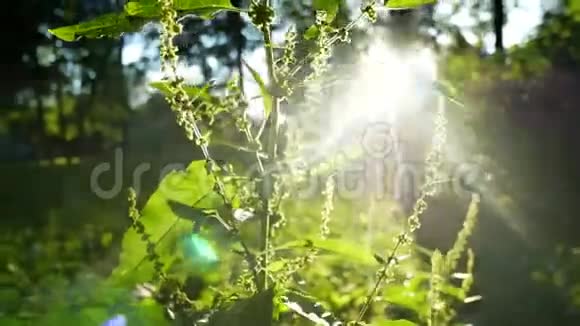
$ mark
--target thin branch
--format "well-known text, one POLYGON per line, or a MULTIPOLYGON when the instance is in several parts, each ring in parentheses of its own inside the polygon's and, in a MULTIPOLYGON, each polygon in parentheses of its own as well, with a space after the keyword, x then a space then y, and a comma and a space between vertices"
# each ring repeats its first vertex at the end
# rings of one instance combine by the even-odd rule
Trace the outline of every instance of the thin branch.
MULTIPOLYGON (((266 210, 261 225, 261 251, 264 252, 263 269, 261 282, 264 290, 268 288, 268 276, 267 267, 269 263, 269 256, 270 224, 271 216, 268 208, 271 197, 271 193, 265 193, 266 189, 263 189, 262 198, 265 203, 266 210)), ((266 150, 271 161, 275 160, 277 152, 277 145, 279 129, 278 123, 279 109, 279 101, 274 93, 271 98, 272 110, 268 119, 270 119, 270 128, 268 136, 266 140, 266 150)), ((263 39, 269 80, 271 84, 276 85, 277 81, 274 63, 274 56, 272 44, 272 34, 270 24, 266 24, 262 28, 263 39)), ((263 0, 263 5, 270 7, 272 2, 269 0, 263 0)), ((272 175, 264 175, 264 179, 272 180, 272 175)), ((271 182, 266 181, 266 184, 271 184, 271 182)))

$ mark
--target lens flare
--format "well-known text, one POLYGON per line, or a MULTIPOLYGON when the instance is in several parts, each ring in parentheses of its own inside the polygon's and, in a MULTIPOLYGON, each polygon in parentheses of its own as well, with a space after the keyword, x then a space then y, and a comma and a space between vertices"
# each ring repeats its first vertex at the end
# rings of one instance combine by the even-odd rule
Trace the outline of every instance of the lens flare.
POLYGON ((123 315, 117 315, 112 318, 104 322, 101 326, 127 326, 127 318, 123 315))
POLYGON ((192 262, 197 263, 204 265, 212 265, 218 262, 219 260, 218 254, 210 242, 197 234, 192 234, 184 238, 184 249, 185 257, 192 260, 192 262))

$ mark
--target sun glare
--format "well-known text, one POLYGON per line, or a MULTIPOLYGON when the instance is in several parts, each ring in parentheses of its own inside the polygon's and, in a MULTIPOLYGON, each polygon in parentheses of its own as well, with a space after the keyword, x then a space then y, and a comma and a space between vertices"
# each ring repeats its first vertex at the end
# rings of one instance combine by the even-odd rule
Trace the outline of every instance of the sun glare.
MULTIPOLYGON (((354 65, 333 68, 339 76, 340 84, 337 91, 330 91, 331 95, 319 94, 321 98, 317 101, 324 126, 316 125, 311 128, 324 128, 325 132, 318 143, 312 144, 318 159, 323 159, 319 156, 331 156, 360 145, 361 139, 369 128, 380 126, 397 128, 397 122, 408 114, 422 112, 425 108, 427 101, 433 102, 434 98, 433 82, 435 78, 435 55, 428 49, 403 49, 383 38, 377 37, 364 52, 360 53, 354 65)), ((418 129, 422 126, 421 121, 416 121, 418 129)))

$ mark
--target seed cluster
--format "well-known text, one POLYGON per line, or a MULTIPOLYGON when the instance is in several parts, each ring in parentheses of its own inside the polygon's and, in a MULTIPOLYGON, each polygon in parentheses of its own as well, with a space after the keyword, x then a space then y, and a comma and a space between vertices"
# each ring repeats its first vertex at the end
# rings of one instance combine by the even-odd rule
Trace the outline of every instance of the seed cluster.
POLYGON ((252 0, 250 4, 249 10, 248 14, 253 24, 262 30, 269 27, 272 23, 275 15, 273 8, 263 1, 256 0, 252 0))

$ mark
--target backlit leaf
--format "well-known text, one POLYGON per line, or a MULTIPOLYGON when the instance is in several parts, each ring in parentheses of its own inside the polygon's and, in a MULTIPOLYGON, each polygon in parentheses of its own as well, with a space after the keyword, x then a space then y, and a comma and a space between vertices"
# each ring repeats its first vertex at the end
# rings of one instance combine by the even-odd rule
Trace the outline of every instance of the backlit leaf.
MULTIPOLYGON (((160 6, 158 1, 148 0, 143 0, 139 1, 130 1, 125 5, 124 12, 120 13, 111 13, 100 16, 92 20, 74 25, 60 27, 53 29, 49 29, 50 33, 65 41, 71 42, 77 40, 82 37, 90 38, 109 37, 118 37, 124 33, 137 31, 146 23, 152 19, 160 17, 160 6)), ((217 13, 223 10, 234 11, 240 11, 240 9, 232 6, 229 0, 174 0, 176 10, 183 14, 195 14, 203 18, 211 18, 217 13)))
POLYGON ((124 33, 139 30, 145 22, 145 20, 129 17, 123 13, 113 13, 100 16, 92 20, 74 25, 61 27, 53 29, 49 29, 49 32, 62 40, 71 42, 77 40, 82 37, 90 38, 111 37, 118 37, 124 33))
POLYGON ((268 118, 272 110, 272 96, 266 85, 261 77, 258 72, 251 67, 247 62, 243 61, 243 62, 246 67, 250 72, 253 78, 258 85, 262 96, 264 107, 264 116, 266 120, 268 118))
POLYGON ((125 13, 130 16, 134 16, 148 18, 152 18, 159 17, 160 13, 160 6, 158 1, 132 1, 126 3, 124 9, 125 13))
POLYGON ((304 33, 304 39, 309 40, 315 39, 318 35, 319 34, 319 30, 317 26, 315 25, 311 25, 304 33))
POLYGON ((338 12, 341 0, 313 0, 313 7, 316 11, 317 10, 325 11, 327 16, 326 17, 327 22, 332 22, 335 18, 338 12))
MULTIPOLYGON (((207 84, 202 87, 197 86, 185 85, 184 88, 185 92, 193 99, 199 98, 201 100, 211 103, 216 103, 217 99, 212 96, 209 91, 210 87, 210 84, 207 84)), ((165 95, 171 95, 170 85, 170 81, 158 81, 156 82, 151 82, 149 85, 154 88, 158 89, 160 91, 165 95)))
MULTIPOLYGON (((203 18, 209 19, 211 18, 220 11, 224 10, 231 11, 240 11, 240 9, 232 6, 229 0, 175 0, 174 3, 176 10, 183 13, 190 13, 195 14, 203 18)), ((127 15, 148 18, 155 18, 160 16, 161 7, 158 1, 133 1, 127 3, 125 6, 125 11, 127 15)))
MULTIPOLYGON (((169 200, 182 203, 197 209, 215 209, 223 205, 221 197, 213 192, 214 178, 206 173, 205 161, 193 161, 185 171, 175 171, 168 174, 162 181, 157 190, 149 199, 142 211, 140 219, 144 226, 146 232, 151 236, 150 241, 156 244, 156 253, 161 256, 161 261, 166 264, 172 263, 163 256, 174 256, 176 245, 186 234, 191 234, 193 227, 192 221, 175 216, 168 202, 169 200)), ((153 275, 153 264, 146 259, 146 245, 137 232, 132 228, 125 232, 122 243, 122 249, 117 268, 113 271, 112 280, 132 285, 149 281, 153 275)))
POLYGON ((436 0, 387 0, 389 1, 385 1, 387 8, 392 9, 406 9, 413 8, 425 5, 432 4, 436 2, 436 0))

